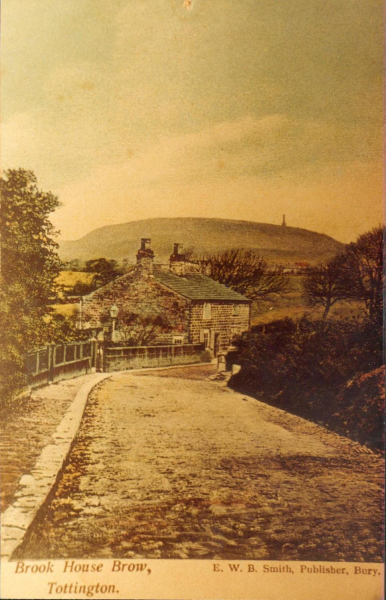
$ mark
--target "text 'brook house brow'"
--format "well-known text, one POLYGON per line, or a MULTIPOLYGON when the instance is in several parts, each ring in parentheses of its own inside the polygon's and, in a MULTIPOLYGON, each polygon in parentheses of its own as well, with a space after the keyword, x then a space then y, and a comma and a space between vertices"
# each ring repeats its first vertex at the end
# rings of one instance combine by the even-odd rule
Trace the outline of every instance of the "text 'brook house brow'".
POLYGON ((199 272, 199 266, 195 263, 188 261, 184 255, 179 244, 175 244, 168 265, 159 265, 154 263, 154 256, 150 239, 142 238, 140 248, 137 253, 137 264, 132 270, 82 299, 81 322, 82 328, 92 330, 95 336, 104 332, 104 336, 117 343, 130 346, 146 346, 193 344, 202 344, 215 355, 228 349, 234 337, 248 330, 250 326, 250 300, 242 295, 199 272))

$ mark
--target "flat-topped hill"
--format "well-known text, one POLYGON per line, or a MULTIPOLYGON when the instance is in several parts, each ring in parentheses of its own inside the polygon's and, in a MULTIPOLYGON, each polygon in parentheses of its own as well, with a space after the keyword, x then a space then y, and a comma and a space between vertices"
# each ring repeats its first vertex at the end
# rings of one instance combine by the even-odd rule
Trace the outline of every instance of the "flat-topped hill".
POLYGON ((141 237, 151 237, 156 262, 165 262, 171 254, 175 242, 182 243, 185 249, 193 249, 195 257, 223 251, 230 248, 241 248, 255 251, 265 257, 270 262, 286 264, 302 261, 313 263, 328 260, 343 249, 343 244, 326 235, 299 228, 238 220, 195 218, 154 218, 107 226, 94 230, 78 240, 61 242, 59 253, 63 260, 81 259, 86 260, 102 257, 109 259, 135 261, 135 255, 139 247, 141 237))

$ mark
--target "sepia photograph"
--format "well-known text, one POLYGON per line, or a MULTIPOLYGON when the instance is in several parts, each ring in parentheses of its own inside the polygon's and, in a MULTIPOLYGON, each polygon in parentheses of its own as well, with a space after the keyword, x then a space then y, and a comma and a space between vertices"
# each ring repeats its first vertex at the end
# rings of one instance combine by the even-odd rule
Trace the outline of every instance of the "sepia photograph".
POLYGON ((383 71, 382 8, 381 0, 66 0, 3 0, 1 9, 0 434, 1 552, 0 597, 13 599, 250 600, 382 600, 384 561, 384 441, 383 264, 384 250, 382 140, 383 71))

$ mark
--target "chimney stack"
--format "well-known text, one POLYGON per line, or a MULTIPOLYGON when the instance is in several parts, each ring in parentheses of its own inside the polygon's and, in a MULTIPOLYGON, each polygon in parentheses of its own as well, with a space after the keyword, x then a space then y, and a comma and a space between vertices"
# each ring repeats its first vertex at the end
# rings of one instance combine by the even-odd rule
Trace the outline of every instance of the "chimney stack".
POLYGON ((154 253, 151 247, 151 238, 141 238, 141 246, 137 253, 137 264, 144 274, 152 275, 153 271, 153 265, 154 253))
POLYGON ((180 276, 185 276, 185 271, 186 259, 183 253, 183 245, 178 243, 174 243, 174 247, 173 252, 170 257, 170 269, 173 274, 180 276))

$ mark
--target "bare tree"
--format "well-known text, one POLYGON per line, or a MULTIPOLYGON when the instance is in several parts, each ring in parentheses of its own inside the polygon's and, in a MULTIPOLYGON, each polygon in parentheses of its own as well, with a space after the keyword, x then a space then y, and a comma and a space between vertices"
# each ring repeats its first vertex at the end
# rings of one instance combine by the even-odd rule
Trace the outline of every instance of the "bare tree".
POLYGON ((383 301, 383 245, 384 232, 382 227, 377 227, 359 237, 357 241, 348 245, 345 252, 346 278, 346 285, 351 298, 357 300, 363 301, 367 312, 371 319, 382 321, 383 301))
POLYGON ((253 300, 271 301, 276 296, 280 296, 287 293, 289 278, 283 272, 283 268, 278 266, 270 267, 263 258, 251 251, 245 251, 238 249, 231 249, 219 254, 211 256, 206 259, 207 271, 210 276, 215 280, 248 297, 253 300))
POLYGON ((340 255, 324 264, 322 264, 308 270, 303 283, 303 296, 309 306, 320 306, 324 307, 323 319, 327 317, 332 306, 338 302, 349 298, 349 290, 347 286, 347 282, 345 266, 345 259, 344 255, 340 255))
POLYGON ((348 245, 343 253, 325 264, 314 268, 309 271, 303 283, 304 291, 303 295, 309 304, 315 306, 319 305, 325 308, 323 317, 326 318, 331 307, 340 300, 350 300, 363 301, 370 319, 382 321, 383 299, 383 228, 378 227, 360 236, 356 242, 348 245))

